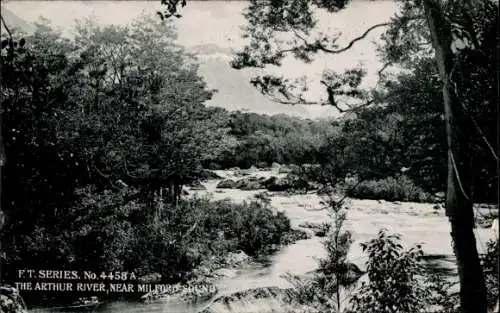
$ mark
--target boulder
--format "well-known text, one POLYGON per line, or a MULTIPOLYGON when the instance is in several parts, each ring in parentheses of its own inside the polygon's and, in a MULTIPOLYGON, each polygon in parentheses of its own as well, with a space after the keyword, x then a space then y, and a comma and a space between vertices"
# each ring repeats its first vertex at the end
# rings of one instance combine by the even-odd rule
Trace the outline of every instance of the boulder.
POLYGON ((255 190, 262 189, 264 188, 262 184, 260 183, 256 177, 249 177, 247 178, 243 178, 235 182, 235 188, 243 190, 255 190))
POLYGON ((28 311, 21 296, 20 297, 19 291, 15 288, 8 286, 0 286, 0 312, 19 313, 27 313, 28 311))
POLYGON ((305 231, 301 229, 291 229, 291 230, 283 235, 280 243, 283 245, 288 245, 294 243, 299 240, 310 239, 311 239, 313 234, 311 232, 305 231))
POLYGON ((289 167, 290 171, 294 173, 298 173, 302 172, 302 168, 299 165, 291 164, 287 167, 289 167))
POLYGON ((321 188, 317 191, 318 195, 330 195, 334 193, 335 193, 335 188, 332 186, 328 186, 330 185, 321 188))
POLYGON ((297 226, 304 228, 312 229, 313 228, 321 228, 321 224, 320 223, 308 222, 307 221, 305 222, 301 223, 297 226))
POLYGON ((261 161, 263 162, 258 162, 256 165, 256 167, 260 169, 260 170, 267 169, 269 167, 267 162, 261 161))
POLYGON ((248 261, 249 261, 250 257, 244 252, 240 251, 236 252, 232 252, 228 253, 223 262, 230 266, 235 266, 240 265, 248 261))
POLYGON ((211 170, 203 170, 201 174, 201 178, 204 180, 210 180, 221 179, 222 177, 213 171, 211 170))
POLYGON ((319 229, 315 231, 314 234, 316 236, 321 238, 326 236, 327 232, 326 231, 322 229, 319 229))
POLYGON ((281 174, 287 174, 292 172, 292 169, 290 167, 286 166, 282 166, 278 168, 278 173, 281 174))
POLYGON ((325 237, 330 229, 330 225, 327 223, 319 223, 306 222, 299 224, 299 227, 305 228, 313 230, 315 236, 320 237, 325 237))
POLYGON ((281 178, 276 178, 271 181, 266 182, 265 187, 270 191, 284 191, 290 188, 292 188, 291 187, 285 179, 281 178))
POLYGON ((281 166, 279 163, 275 162, 273 162, 271 166, 272 169, 279 169, 281 166))
POLYGON ((248 170, 240 169, 236 171, 235 170, 234 175, 235 177, 239 177, 246 176, 250 175, 250 171, 248 170))
POLYGON ((285 191, 291 189, 307 189, 312 191, 313 187, 310 183, 303 179, 290 177, 287 177, 283 178, 279 178, 277 179, 272 183, 267 184, 266 187, 269 191, 285 191))
POLYGON ((228 180, 223 180, 217 184, 216 188, 223 189, 235 189, 236 187, 236 182, 230 179, 226 179, 228 180))
POLYGON ((242 185, 239 189, 244 190, 257 190, 264 189, 262 185, 259 182, 255 181, 250 181, 246 184, 242 185))
POLYGON ((221 277, 229 278, 233 278, 237 276, 237 271, 236 269, 232 269, 223 268, 215 270, 215 275, 221 277))
POLYGON ((206 187, 199 182, 195 182, 197 183, 194 183, 189 186, 191 190, 206 190, 206 187))
POLYGON ((260 183, 265 187, 263 188, 267 188, 271 185, 275 184, 277 179, 277 177, 276 176, 272 176, 268 178, 266 178, 260 183))

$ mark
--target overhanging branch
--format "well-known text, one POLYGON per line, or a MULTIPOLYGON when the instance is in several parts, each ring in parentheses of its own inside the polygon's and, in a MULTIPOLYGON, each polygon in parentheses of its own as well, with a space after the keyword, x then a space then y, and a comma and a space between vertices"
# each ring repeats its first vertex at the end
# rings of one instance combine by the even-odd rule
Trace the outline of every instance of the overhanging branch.
POLYGON ((357 42, 363 39, 372 31, 377 28, 382 27, 388 26, 391 24, 387 22, 386 23, 382 23, 376 24, 367 29, 363 34, 358 37, 357 37, 352 40, 343 48, 336 50, 330 49, 317 42, 317 46, 319 50, 329 53, 336 54, 342 53, 348 50, 357 42))
POLYGON ((388 26, 391 24, 389 22, 376 24, 367 29, 363 34, 351 40, 345 47, 338 49, 333 49, 329 48, 323 44, 318 39, 313 42, 309 42, 303 35, 299 34, 297 30, 292 30, 296 38, 302 42, 302 46, 293 47, 285 49, 279 50, 275 53, 278 55, 282 55, 299 50, 302 50, 310 52, 322 51, 331 54, 339 54, 344 52, 348 50, 353 47, 355 43, 365 38, 372 31, 377 28, 382 27, 388 26))

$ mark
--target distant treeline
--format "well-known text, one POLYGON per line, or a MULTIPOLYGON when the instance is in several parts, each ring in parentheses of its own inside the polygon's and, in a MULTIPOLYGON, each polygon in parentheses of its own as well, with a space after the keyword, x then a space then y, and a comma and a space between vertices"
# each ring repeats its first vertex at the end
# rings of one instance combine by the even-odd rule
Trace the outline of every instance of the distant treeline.
MULTIPOLYGON (((376 94, 377 104, 339 119, 325 120, 300 119, 283 115, 268 116, 251 113, 229 112, 229 135, 235 138, 236 144, 234 148, 226 151, 216 159, 206 160, 203 165, 210 168, 225 168, 236 167, 247 168, 253 165, 262 167, 269 166, 274 162, 285 164, 320 164, 324 170, 322 176, 326 175, 335 180, 343 180, 347 174, 358 176, 359 180, 378 180, 390 177, 407 176, 418 186, 428 192, 435 193, 445 190, 447 176, 446 167, 446 145, 440 82, 435 78, 437 71, 432 59, 423 59, 415 71, 409 74, 400 74, 396 81, 389 84, 385 92, 376 94), (419 97, 413 96, 418 92, 419 97)), ((484 140, 485 138, 497 150, 498 126, 495 88, 490 88, 487 84, 494 84, 494 66, 490 66, 484 77, 493 77, 484 84, 485 92, 474 90, 474 94, 480 98, 478 108, 471 117, 480 125, 484 138, 471 127, 471 135, 473 139, 472 160, 473 198, 477 201, 495 202, 497 198, 497 164, 484 140)), ((484 62, 494 62, 483 58, 484 62)))

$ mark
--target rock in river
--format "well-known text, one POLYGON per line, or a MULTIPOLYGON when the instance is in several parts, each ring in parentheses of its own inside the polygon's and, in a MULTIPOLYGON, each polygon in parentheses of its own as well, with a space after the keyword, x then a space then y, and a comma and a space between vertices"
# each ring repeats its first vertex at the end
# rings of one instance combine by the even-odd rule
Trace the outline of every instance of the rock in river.
POLYGON ((236 188, 236 184, 235 181, 231 180, 232 179, 227 179, 222 181, 217 184, 216 188, 223 189, 234 189, 236 188))

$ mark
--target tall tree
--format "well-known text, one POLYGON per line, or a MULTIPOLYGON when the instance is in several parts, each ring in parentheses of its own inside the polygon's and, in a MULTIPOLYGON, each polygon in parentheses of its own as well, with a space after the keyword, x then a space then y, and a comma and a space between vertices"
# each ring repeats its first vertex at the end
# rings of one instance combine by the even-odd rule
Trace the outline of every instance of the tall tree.
MULTIPOLYGON (((69 218, 77 200, 82 197, 75 191, 83 188, 91 190, 89 198, 112 190, 114 197, 106 198, 103 211, 113 212, 113 208, 122 207, 133 199, 151 202, 159 188, 172 186, 177 200, 180 193, 179 187, 201 178, 201 160, 214 157, 224 146, 224 116, 205 107, 203 103, 211 94, 198 74, 194 59, 173 43, 173 30, 155 19, 141 20, 129 27, 99 27, 91 23, 81 25, 75 40, 66 39, 46 25, 40 24, 35 33, 22 39, 16 34, 12 42, 3 46, 1 59, 2 79, 3 134, 8 162, 3 173, 4 189, 3 209, 9 221, 2 233, 2 242, 12 266, 15 262, 23 262, 25 267, 30 262, 67 265, 68 255, 72 249, 69 218)), ((77 210, 77 215, 86 215, 85 210, 77 210)))
POLYGON ((448 173, 446 199, 446 212, 451 224, 451 233, 458 265, 458 269, 461 285, 460 293, 461 307, 464 312, 487 312, 485 283, 476 246, 476 240, 473 232, 474 224, 473 204, 470 197, 471 193, 470 177, 471 173, 470 164, 470 137, 467 129, 468 124, 467 114, 464 110, 462 101, 454 90, 451 78, 455 61, 452 50, 452 45, 454 40, 450 23, 445 18, 445 5, 433 0, 423 0, 422 4, 424 8, 425 16, 431 35, 432 44, 435 50, 435 57, 443 87, 443 91, 448 161, 448 173))

